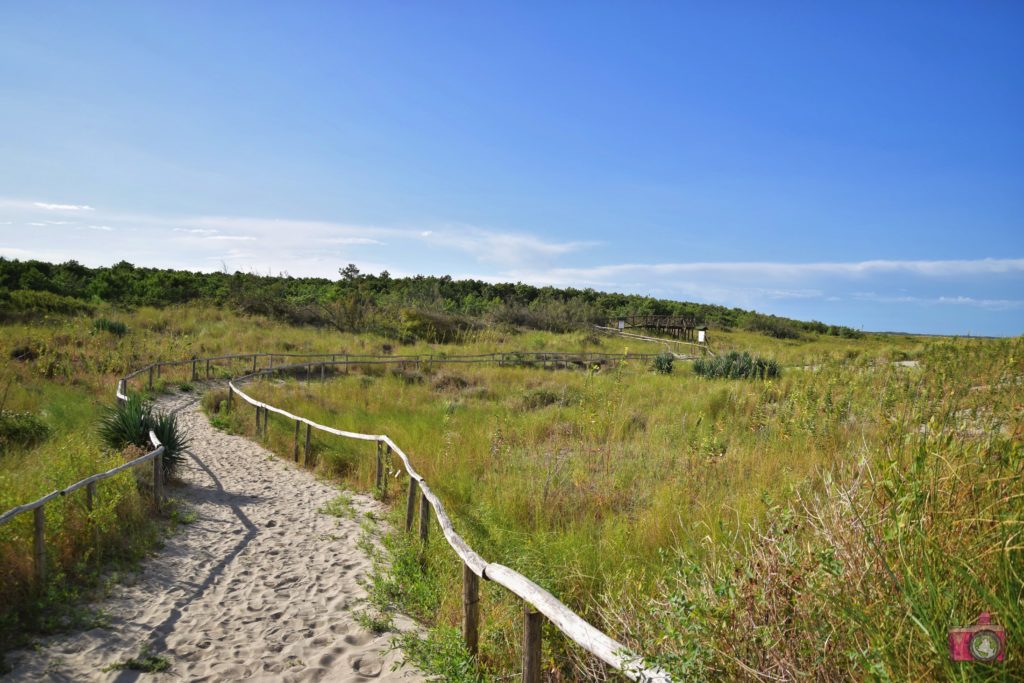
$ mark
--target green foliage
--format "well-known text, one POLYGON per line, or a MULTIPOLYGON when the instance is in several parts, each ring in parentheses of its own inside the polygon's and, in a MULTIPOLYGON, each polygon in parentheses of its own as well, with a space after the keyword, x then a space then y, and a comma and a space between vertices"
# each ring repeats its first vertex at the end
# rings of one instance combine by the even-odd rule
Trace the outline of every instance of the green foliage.
POLYGON ((431 629, 423 636, 408 632, 401 634, 398 643, 405 657, 405 662, 410 662, 422 670, 437 676, 442 680, 453 683, 482 683, 485 679, 479 670, 474 659, 467 649, 458 628, 450 627, 436 627, 431 629))
POLYGON ((162 457, 164 476, 169 479, 175 476, 179 467, 184 460, 184 451, 190 446, 190 440, 179 426, 176 414, 154 411, 149 415, 148 425, 165 449, 162 457))
POLYGON ((769 359, 753 356, 748 352, 739 352, 733 351, 723 355, 709 358, 701 358, 694 361, 693 366, 694 373, 700 376, 708 378, 746 379, 769 379, 777 377, 780 372, 779 364, 773 359, 769 359))
POLYGON ((116 404, 106 410, 100 420, 98 430, 101 439, 108 447, 119 450, 129 446, 135 446, 147 452, 152 449, 149 433, 151 429, 165 449, 162 458, 165 478, 174 476, 178 467, 184 459, 184 451, 189 445, 189 439, 178 426, 175 415, 154 410, 152 404, 146 401, 139 394, 129 394, 127 401, 116 404))
POLYGON ((100 317, 93 321, 93 328, 98 331, 103 332, 107 332, 116 336, 124 336, 128 331, 127 325, 122 322, 100 317))
POLYGON ((372 332, 408 343, 419 340, 448 344, 480 330, 483 324, 561 332, 581 329, 627 314, 689 316, 718 330, 740 328, 783 339, 797 339, 804 333, 857 338, 860 334, 851 328, 791 320, 734 308, 572 288, 535 287, 519 283, 492 283, 475 280, 455 280, 448 276, 393 278, 386 272, 376 275, 363 273, 353 263, 339 270, 340 279, 274 277, 243 273, 201 273, 136 267, 124 261, 108 268, 89 269, 73 261, 61 264, 0 259, 0 292, 11 291, 1 309, 13 314, 20 310, 51 313, 91 312, 95 300, 119 306, 163 306, 201 301, 227 306, 249 314, 265 315, 294 324, 311 324, 348 332, 372 332))
POLYGON ((9 448, 30 448, 44 441, 50 435, 50 428, 37 416, 30 412, 24 411, 13 411, 0 409, 0 455, 4 454, 9 448))
POLYGON ((164 657, 151 653, 151 646, 147 644, 142 649, 137 657, 132 657, 122 661, 117 662, 104 669, 104 671, 124 670, 137 671, 148 673, 158 673, 168 671, 171 667, 170 661, 164 657))
POLYGON ((67 315, 87 314, 92 312, 94 306, 79 299, 46 291, 26 290, 16 290, 9 293, 7 299, 0 308, 0 317, 10 319, 31 318, 37 316, 58 314, 67 315))
POLYGON ((149 440, 149 426, 152 410, 151 404, 147 402, 139 394, 129 394, 127 401, 121 402, 107 408, 100 420, 98 430, 101 440, 109 447, 116 450, 120 450, 130 445, 147 450, 152 447, 149 440))
POLYGON ((653 361, 653 369, 660 374, 671 374, 673 370, 674 357, 672 353, 664 352, 666 353, 659 353, 653 361))

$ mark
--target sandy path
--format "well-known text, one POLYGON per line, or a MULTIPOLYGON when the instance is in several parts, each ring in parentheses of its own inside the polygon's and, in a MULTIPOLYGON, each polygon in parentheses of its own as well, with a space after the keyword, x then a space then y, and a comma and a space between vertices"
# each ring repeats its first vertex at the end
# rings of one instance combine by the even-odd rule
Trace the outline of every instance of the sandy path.
MULTIPOLYGON (((10 680, 129 681, 141 677, 155 680, 224 681, 247 680, 288 681, 420 681, 424 677, 408 669, 391 671, 401 654, 389 650, 390 634, 373 634, 358 625, 353 612, 365 606, 365 591, 357 582, 370 571, 370 561, 357 547, 360 531, 357 519, 341 519, 316 512, 339 492, 245 438, 224 434, 211 427, 190 394, 164 399, 163 408, 180 408, 179 419, 192 439, 192 455, 181 474, 187 485, 170 491, 195 513, 196 520, 166 540, 165 547, 143 563, 142 572, 117 588, 97 607, 109 615, 110 627, 46 638, 37 650, 9 653, 10 680), (145 644, 172 664, 168 673, 144 674, 132 671, 102 671, 105 667, 139 654, 145 644)), ((360 513, 381 507, 369 497, 353 494, 353 507, 360 513)), ((409 620, 395 619, 399 627, 411 627, 409 620)))

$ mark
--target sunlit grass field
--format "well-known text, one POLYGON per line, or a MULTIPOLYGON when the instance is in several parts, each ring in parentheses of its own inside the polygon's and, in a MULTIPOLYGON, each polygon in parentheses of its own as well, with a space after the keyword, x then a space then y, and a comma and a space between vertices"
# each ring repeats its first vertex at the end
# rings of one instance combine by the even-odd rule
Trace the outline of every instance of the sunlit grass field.
MULTIPOLYGON (((949 664, 945 631, 991 608, 1008 626, 1021 624, 1021 399, 1024 347, 1020 341, 933 341, 880 337, 857 342, 763 343, 753 335, 723 335, 720 348, 751 348, 780 358, 791 367, 776 381, 703 380, 681 363, 673 375, 659 375, 640 362, 592 372, 466 366, 364 369, 321 384, 290 380, 255 382, 251 390, 260 399, 331 426, 392 436, 447 504, 459 530, 481 554, 530 576, 593 621, 682 677, 928 678, 942 676, 1000 677, 1006 668, 949 664)), ((458 565, 442 541, 431 545, 433 590, 424 590, 417 575, 394 576, 383 595, 442 628, 459 623, 458 565)), ((508 672, 517 651, 518 605, 498 589, 483 602, 485 672, 508 672)), ((364 490, 371 488, 374 464, 369 444, 326 437, 316 439, 316 469, 364 490)), ((552 637, 547 650, 552 668, 592 678, 592 664, 552 637)), ((270 445, 290 458, 293 432, 283 421, 271 429, 270 445)), ((253 415, 240 410, 230 422, 235 429, 252 431, 253 415)), ((409 551, 393 538, 392 555, 409 551)), ((400 500, 404 480, 391 485, 400 500)))
MULTIPOLYGON (((483 556, 525 573, 601 628, 683 679, 999 679, 1021 674, 1021 653, 1011 634, 1022 633, 1022 433, 1024 345, 1021 340, 946 340, 873 334, 855 340, 809 335, 800 340, 777 340, 749 332, 711 332, 712 349, 754 352, 783 364, 782 377, 771 381, 709 380, 694 376, 684 361, 668 376, 637 360, 598 370, 551 370, 468 365, 372 366, 311 383, 285 378, 251 383, 251 392, 262 399, 330 426, 391 435, 445 502, 458 530, 483 556), (991 609, 1011 633, 1009 660, 998 666, 950 664, 945 649, 946 628, 970 623, 981 609, 991 609)), ((0 457, 0 511, 120 463, 122 456, 103 449, 91 424, 112 398, 117 378, 156 359, 182 359, 237 352, 393 354, 531 351, 658 352, 660 344, 580 332, 561 335, 501 328, 470 332, 455 345, 404 345, 376 337, 292 326, 213 308, 191 307, 98 312, 127 326, 121 336, 83 316, 2 327, 3 409, 38 414, 49 428, 49 437, 34 447, 8 447, 0 457)), ((31 514, 0 528, 0 631, 8 648, 18 634, 93 623, 96 616, 65 609, 102 568, 130 563, 152 548, 158 536, 147 501, 129 474, 103 483, 91 518, 75 495, 46 506, 52 579, 42 590, 31 582, 31 514)), ((375 576, 370 590, 380 606, 398 605, 433 627, 425 644, 406 643, 406 650, 453 679, 503 676, 516 668, 521 608, 502 588, 483 583, 480 668, 465 667, 453 629, 458 624, 460 567, 438 532, 431 535, 426 574, 419 571, 418 548, 399 532, 385 542, 393 571, 375 576)), ((357 490, 373 489, 374 445, 315 436, 315 471, 357 490)), ((545 633, 545 667, 564 676, 595 678, 603 673, 552 632, 545 633)), ((209 397, 217 425, 252 435, 252 411, 216 412, 218 396, 209 397)), ((268 443, 284 457, 291 457, 294 426, 272 416, 268 443)), ((189 368, 162 372, 155 389, 190 387, 189 368)), ((405 478, 390 478, 386 495, 403 516, 405 478)))

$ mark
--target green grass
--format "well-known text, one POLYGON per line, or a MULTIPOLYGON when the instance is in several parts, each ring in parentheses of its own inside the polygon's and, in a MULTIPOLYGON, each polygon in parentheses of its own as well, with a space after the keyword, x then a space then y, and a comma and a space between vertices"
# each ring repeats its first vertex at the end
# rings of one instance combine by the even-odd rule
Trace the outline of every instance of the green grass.
MULTIPOLYGON (((798 358, 816 369, 791 369, 781 378, 740 383, 702 379, 686 369, 668 377, 635 364, 598 373, 462 366, 457 369, 422 369, 425 381, 409 384, 400 373, 373 369, 336 378, 325 385, 257 382, 249 386, 256 397, 328 425, 394 437, 441 496, 461 533, 485 558, 512 566, 552 591, 579 612, 681 677, 744 677, 750 670, 831 678, 985 677, 987 669, 955 667, 946 660, 945 629, 971 620, 986 605, 1010 628, 1021 621, 1020 542, 1022 468, 1021 405, 1015 397, 1024 371, 1023 341, 941 341, 902 348, 870 338, 859 353, 856 341, 828 340, 832 346, 798 358), (924 369, 890 365, 902 354, 920 359, 924 369), (819 636, 825 623, 830 634, 824 649, 819 636)), ((458 623, 458 567, 445 545, 432 541, 427 557, 428 573, 414 580, 420 560, 400 543, 390 543, 391 579, 380 584, 388 599, 440 630, 458 623)), ((516 660, 518 614, 514 600, 499 592, 481 602, 488 631, 479 659, 486 673, 508 672, 516 660)), ((322 473, 369 491, 374 468, 370 445, 317 436, 312 464, 322 473)), ((587 658, 552 637, 545 652, 557 668, 586 679, 587 658)), ((291 432, 271 419, 270 446, 290 455, 291 432)), ((250 430, 248 414, 234 418, 237 431, 250 430)))
MULTIPOLYGON (((592 622, 683 678, 740 679, 755 671, 786 678, 996 680, 1022 671, 1018 649, 1001 668, 952 665, 944 653, 945 628, 968 623, 985 607, 1013 633, 1024 632, 1021 614, 1022 439, 1020 390, 1024 361, 1022 341, 955 341, 872 335, 854 340, 803 333, 802 339, 780 339, 741 331, 711 334, 715 352, 745 351, 776 360, 785 368, 778 379, 737 382, 696 377, 688 363, 675 362, 672 374, 660 374, 638 361, 596 372, 469 366, 374 367, 318 382, 253 383, 253 394, 330 426, 391 435, 409 454, 448 508, 460 533, 486 558, 512 566, 550 590, 592 622), (921 369, 891 365, 905 359, 920 360, 921 369)), ((31 414, 49 428, 45 440, 9 448, 0 460, 0 509, 7 509, 120 463, 122 455, 104 447, 93 425, 119 376, 159 358, 191 358, 240 351, 380 353, 386 343, 397 353, 471 353, 556 350, 657 353, 663 345, 581 333, 517 332, 510 328, 465 330, 454 344, 395 345, 393 340, 298 327, 196 306, 119 312, 131 333, 99 336, 86 316, 5 325, 0 344, 6 410, 31 414)), ((0 528, 0 649, 24 642, 25 636, 84 623, 73 607, 104 566, 129 565, 156 540, 156 526, 131 472, 100 484, 96 508, 87 515, 82 494, 46 506, 50 580, 42 588, 31 581, 31 515, 0 528)), ((495 677, 516 670, 522 605, 499 587, 483 583, 481 654, 471 668, 456 647, 461 568, 435 527, 425 553, 402 532, 391 535, 370 588, 376 604, 404 609, 428 626, 422 643, 405 643, 409 656, 455 680, 495 677)), ((374 486, 374 446, 315 435, 308 467, 366 492, 374 486)), ((593 662, 550 630, 545 632, 545 663, 568 678, 593 679, 593 662)), ((225 412, 224 395, 207 394, 203 402, 221 428, 252 435, 252 411, 225 412)), ((294 425, 271 415, 269 445, 291 459, 294 425)), ((403 527, 405 480, 388 477, 383 497, 394 506, 394 527, 403 527)), ((155 376, 155 391, 192 382, 191 363, 155 376)), ((241 374, 251 365, 244 360, 214 366, 212 375, 241 374)), ((145 374, 131 388, 145 388, 145 374)))

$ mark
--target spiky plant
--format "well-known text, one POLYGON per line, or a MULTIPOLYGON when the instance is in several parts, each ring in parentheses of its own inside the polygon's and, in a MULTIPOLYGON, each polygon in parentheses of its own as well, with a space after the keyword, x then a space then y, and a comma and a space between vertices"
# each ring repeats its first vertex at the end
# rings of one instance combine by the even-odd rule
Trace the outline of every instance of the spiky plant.
POLYGON ((184 459, 184 451, 190 446, 190 439, 179 427, 174 413, 153 412, 150 418, 150 427, 165 449, 162 458, 165 477, 169 478, 175 475, 178 468, 184 459))
POLYGON ((150 446, 148 435, 148 426, 152 410, 152 405, 137 394, 131 394, 125 402, 117 404, 105 410, 99 424, 99 434, 102 440, 108 447, 121 450, 130 444, 144 449, 150 446))
POLYGON ((99 433, 102 440, 107 446, 116 449, 122 449, 130 445, 148 450, 152 448, 149 433, 151 429, 164 447, 164 453, 162 457, 163 470, 166 478, 172 477, 183 460, 183 451, 189 447, 189 440, 179 428, 175 415, 154 410, 152 404, 144 400, 139 395, 131 394, 126 402, 117 404, 106 411, 99 424, 99 433))

